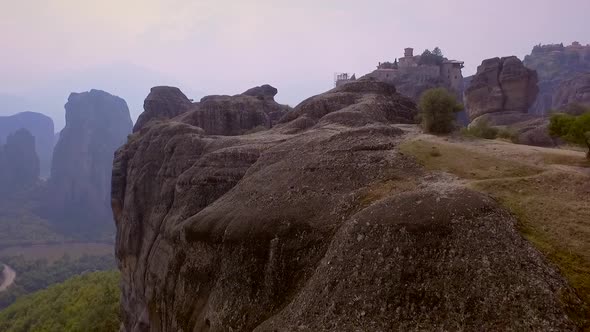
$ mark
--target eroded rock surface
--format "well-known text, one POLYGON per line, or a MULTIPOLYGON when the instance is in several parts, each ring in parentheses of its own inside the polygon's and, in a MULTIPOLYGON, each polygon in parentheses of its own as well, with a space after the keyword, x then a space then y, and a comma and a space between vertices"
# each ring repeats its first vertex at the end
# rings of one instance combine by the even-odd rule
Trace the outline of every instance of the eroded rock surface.
POLYGON ((234 136, 271 128, 276 124, 281 117, 289 111, 289 107, 275 102, 274 97, 279 90, 269 85, 265 85, 247 90, 242 94, 231 96, 208 96, 203 98, 198 102, 192 103, 178 88, 168 87, 157 87, 152 89, 144 104, 145 111, 139 118, 134 128, 134 132, 146 127, 158 120, 172 119, 201 128, 206 134, 215 135, 234 136))
POLYGON ((270 130, 243 136, 210 136, 181 117, 156 123, 133 134, 126 145, 117 151, 113 169, 112 204, 117 226, 116 253, 122 275, 122 297, 123 331, 229 331, 468 330, 577 330, 572 318, 581 302, 564 280, 516 231, 514 218, 486 196, 444 183, 397 150, 406 133, 395 124, 411 122, 417 112, 414 104, 385 83, 360 80, 304 101, 270 130))
POLYGON ((65 225, 70 230, 78 230, 82 232, 90 232, 110 226, 112 222, 112 213, 110 207, 110 191, 113 157, 115 150, 126 142, 127 135, 131 133, 132 123, 126 102, 122 99, 100 90, 92 90, 88 92, 70 94, 65 106, 66 116, 66 126, 61 132, 54 152, 51 176, 48 183, 44 213, 55 223, 65 225))
MULTIPOLYGON (((530 110, 533 114, 546 115, 551 109, 558 109, 563 108, 564 96, 573 96, 578 95, 579 88, 581 83, 587 86, 583 81, 575 78, 582 74, 590 72, 590 45, 583 45, 574 41, 571 45, 565 46, 563 44, 541 45, 535 46, 530 55, 525 56, 524 63, 527 67, 537 71, 539 76, 539 96, 530 110), (571 84, 573 79, 577 83, 571 84)), ((578 102, 581 96, 577 96, 578 102)), ((585 96, 580 99, 584 100, 585 96)))
POLYGON ((570 79, 565 80, 560 83, 554 94, 553 101, 553 109, 560 110, 566 108, 571 105, 580 105, 590 107, 590 72, 588 73, 581 73, 574 76, 570 79))
POLYGON ((474 76, 465 92, 466 110, 471 121, 482 115, 490 113, 509 112, 515 112, 526 113, 535 100, 538 92, 536 72, 525 67, 521 61, 515 56, 500 58, 493 58, 485 60, 478 67, 477 72, 474 76))

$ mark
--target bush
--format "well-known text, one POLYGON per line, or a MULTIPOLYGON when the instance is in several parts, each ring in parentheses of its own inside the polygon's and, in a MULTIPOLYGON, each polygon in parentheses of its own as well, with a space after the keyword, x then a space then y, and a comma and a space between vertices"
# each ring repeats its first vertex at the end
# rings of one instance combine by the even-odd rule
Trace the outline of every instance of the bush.
POLYGON ((419 104, 419 118, 424 131, 431 133, 442 134, 450 133, 454 128, 454 122, 456 117, 455 113, 460 112, 464 107, 459 103, 457 101, 454 95, 444 88, 435 88, 425 91, 421 96, 419 104))
POLYGON ((514 143, 518 143, 518 134, 512 130, 505 128, 501 129, 500 128, 497 134, 497 138, 501 138, 504 139, 509 140, 514 143))
POLYGON ((587 147, 588 149, 586 156, 590 160, 590 111, 581 115, 576 116, 565 114, 555 114, 551 116, 549 128, 549 134, 555 137, 559 137, 570 143, 587 147))
POLYGON ((487 121, 478 121, 477 123, 467 128, 464 128, 460 131, 463 135, 481 138, 488 139, 494 139, 498 137, 499 133, 499 129, 490 126, 487 121))

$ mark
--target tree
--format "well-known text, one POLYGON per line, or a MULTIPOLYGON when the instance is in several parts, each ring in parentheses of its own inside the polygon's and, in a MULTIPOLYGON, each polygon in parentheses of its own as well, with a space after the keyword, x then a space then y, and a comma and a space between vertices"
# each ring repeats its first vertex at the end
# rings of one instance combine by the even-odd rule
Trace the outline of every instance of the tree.
POLYGON ((439 57, 444 57, 442 51, 439 47, 435 47, 432 52, 432 54, 433 54, 439 57))
POLYGON ((586 154, 586 158, 590 160, 590 111, 577 116, 560 113, 552 115, 550 121, 549 130, 550 136, 559 137, 570 143, 585 146, 589 149, 586 154))
POLYGON ((445 59, 440 48, 436 47, 432 52, 428 49, 427 49, 421 54, 419 62, 420 65, 441 65, 445 59))
POLYGON ((426 132, 440 134, 449 133, 454 129, 455 113, 463 110, 463 106, 457 101, 455 96, 447 90, 443 88, 434 88, 426 91, 421 95, 419 103, 419 115, 422 127, 426 132))

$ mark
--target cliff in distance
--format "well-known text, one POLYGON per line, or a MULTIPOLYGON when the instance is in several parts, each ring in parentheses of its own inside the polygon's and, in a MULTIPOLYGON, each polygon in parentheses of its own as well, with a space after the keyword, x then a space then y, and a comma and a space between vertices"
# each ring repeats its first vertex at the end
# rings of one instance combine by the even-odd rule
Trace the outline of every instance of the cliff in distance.
POLYGON ((116 154, 113 169, 112 207, 117 226, 116 253, 122 275, 122 309, 123 331, 297 331, 394 330, 577 330, 582 301, 551 265, 516 230, 514 217, 487 196, 464 187, 445 184, 444 176, 430 173, 413 158, 401 152, 400 146, 410 137, 417 106, 386 83, 360 79, 304 101, 269 130, 246 135, 212 136, 193 122, 199 109, 185 110, 183 98, 154 100, 154 104, 167 105, 160 111, 152 107, 150 116, 159 120, 144 122, 116 154))
POLYGON ((40 162, 35 150, 35 138, 27 129, 20 129, 7 137, 6 144, 0 146, 0 195, 9 195, 34 186, 39 181, 40 169, 40 162))
POLYGON ((54 124, 51 118, 42 114, 33 112, 23 112, 8 116, 0 116, 0 143, 6 141, 7 136, 22 128, 26 129, 35 137, 35 149, 39 158, 40 164, 40 173, 42 177, 49 177, 51 166, 51 160, 55 141, 54 138, 54 124))
POLYGON ((573 103, 578 103, 590 105, 590 101, 579 92, 590 90, 590 83, 579 75, 590 73, 590 45, 582 45, 579 43, 575 42, 570 45, 566 46, 562 44, 540 45, 535 46, 530 55, 525 56, 524 63, 528 68, 538 71, 540 94, 531 109, 531 113, 542 115, 553 109, 561 109, 565 107, 564 102, 573 103), (564 95, 570 96, 564 100, 564 95), (576 82, 573 85, 572 80, 576 82))
POLYGON ((51 176, 48 182, 43 214, 50 220, 67 230, 81 233, 92 234, 111 228, 112 214, 110 207, 110 190, 113 155, 116 149, 124 144, 132 129, 132 123, 126 102, 122 99, 100 90, 92 90, 88 92, 70 94, 65 106, 66 114, 66 126, 61 132, 54 151, 51 176))

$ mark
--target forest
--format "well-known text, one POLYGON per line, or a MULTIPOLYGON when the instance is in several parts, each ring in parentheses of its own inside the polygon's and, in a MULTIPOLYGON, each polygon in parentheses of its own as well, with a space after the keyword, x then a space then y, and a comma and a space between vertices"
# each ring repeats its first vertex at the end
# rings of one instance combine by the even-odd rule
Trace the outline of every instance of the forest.
POLYGON ((13 304, 0 312, 0 331, 7 332, 69 331, 76 332, 94 331, 98 332, 107 331, 118 331, 120 319, 119 312, 119 283, 120 275, 118 271, 102 271, 76 276, 62 283, 51 286, 44 290, 20 298, 13 304))

